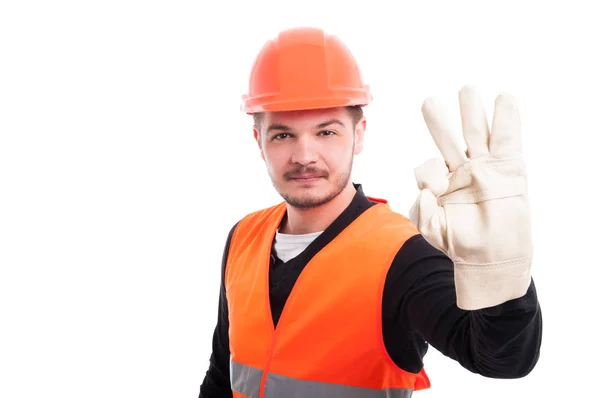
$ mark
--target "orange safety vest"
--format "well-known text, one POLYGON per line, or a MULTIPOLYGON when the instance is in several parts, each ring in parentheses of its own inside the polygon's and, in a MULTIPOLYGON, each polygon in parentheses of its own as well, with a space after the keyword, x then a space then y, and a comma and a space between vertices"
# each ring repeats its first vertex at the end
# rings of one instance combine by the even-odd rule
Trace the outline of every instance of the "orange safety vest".
POLYGON ((430 382, 424 370, 415 374, 401 369, 395 365, 385 350, 382 334, 382 296, 386 275, 396 254, 406 240, 418 232, 409 220, 391 210, 385 200, 369 198, 380 202, 365 211, 309 261, 299 277, 286 303, 276 328, 273 323, 269 301, 269 277, 270 257, 274 236, 286 211, 285 202, 251 214, 240 220, 232 236, 225 273, 225 282, 229 312, 230 368, 231 384, 234 398, 244 397, 261 398, 297 397, 308 398, 377 398, 382 397, 409 398, 414 390, 429 388, 430 382))

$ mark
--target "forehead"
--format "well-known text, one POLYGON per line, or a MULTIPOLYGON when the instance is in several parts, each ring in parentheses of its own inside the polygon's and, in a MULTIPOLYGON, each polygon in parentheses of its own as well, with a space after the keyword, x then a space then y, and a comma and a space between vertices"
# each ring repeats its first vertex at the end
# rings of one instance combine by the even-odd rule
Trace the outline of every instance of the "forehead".
POLYGON ((338 119, 347 127, 351 127, 351 117, 346 109, 342 107, 338 108, 333 108, 295 111, 277 112, 267 112, 264 117, 264 121, 263 125, 266 127, 273 124, 282 124, 290 127, 299 129, 306 128, 312 128, 319 124, 332 119, 338 119))

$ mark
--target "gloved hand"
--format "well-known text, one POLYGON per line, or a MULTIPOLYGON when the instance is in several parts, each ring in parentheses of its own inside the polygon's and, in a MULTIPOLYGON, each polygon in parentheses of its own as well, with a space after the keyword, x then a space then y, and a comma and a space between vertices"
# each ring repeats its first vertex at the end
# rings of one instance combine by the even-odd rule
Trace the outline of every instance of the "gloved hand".
POLYGON ((459 99, 463 130, 467 151, 463 152, 457 142, 453 140, 448 124, 441 114, 441 109, 434 99, 428 98, 422 106, 422 112, 427 126, 445 161, 433 158, 415 170, 416 181, 421 191, 408 216, 427 241, 450 257, 455 265, 455 281, 458 307, 468 310, 490 307, 524 295, 529 287, 532 251, 532 246, 525 166, 521 155, 520 128, 519 114, 513 99, 509 94, 501 94, 496 98, 491 135, 482 102, 473 87, 466 86, 459 92, 459 99))

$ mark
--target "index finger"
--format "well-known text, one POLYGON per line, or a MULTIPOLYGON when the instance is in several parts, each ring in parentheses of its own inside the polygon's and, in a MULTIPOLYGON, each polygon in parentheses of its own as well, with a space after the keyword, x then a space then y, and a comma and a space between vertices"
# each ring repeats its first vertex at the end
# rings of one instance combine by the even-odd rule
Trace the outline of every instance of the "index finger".
POLYGON ((466 156, 455 138, 456 136, 452 134, 450 124, 445 116, 442 108, 438 102, 433 98, 429 98, 424 101, 421 109, 424 119, 433 139, 448 165, 449 171, 453 171, 466 162, 466 156))

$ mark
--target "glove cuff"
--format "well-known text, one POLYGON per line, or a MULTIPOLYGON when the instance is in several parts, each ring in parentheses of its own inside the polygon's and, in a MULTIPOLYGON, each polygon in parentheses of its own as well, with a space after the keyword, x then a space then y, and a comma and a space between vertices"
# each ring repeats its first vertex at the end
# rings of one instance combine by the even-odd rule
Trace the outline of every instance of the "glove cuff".
POLYGON ((505 302, 525 295, 531 282, 531 255, 520 259, 491 264, 476 264, 456 263, 454 268, 457 299, 457 306, 464 310, 474 310, 496 306, 505 302))

